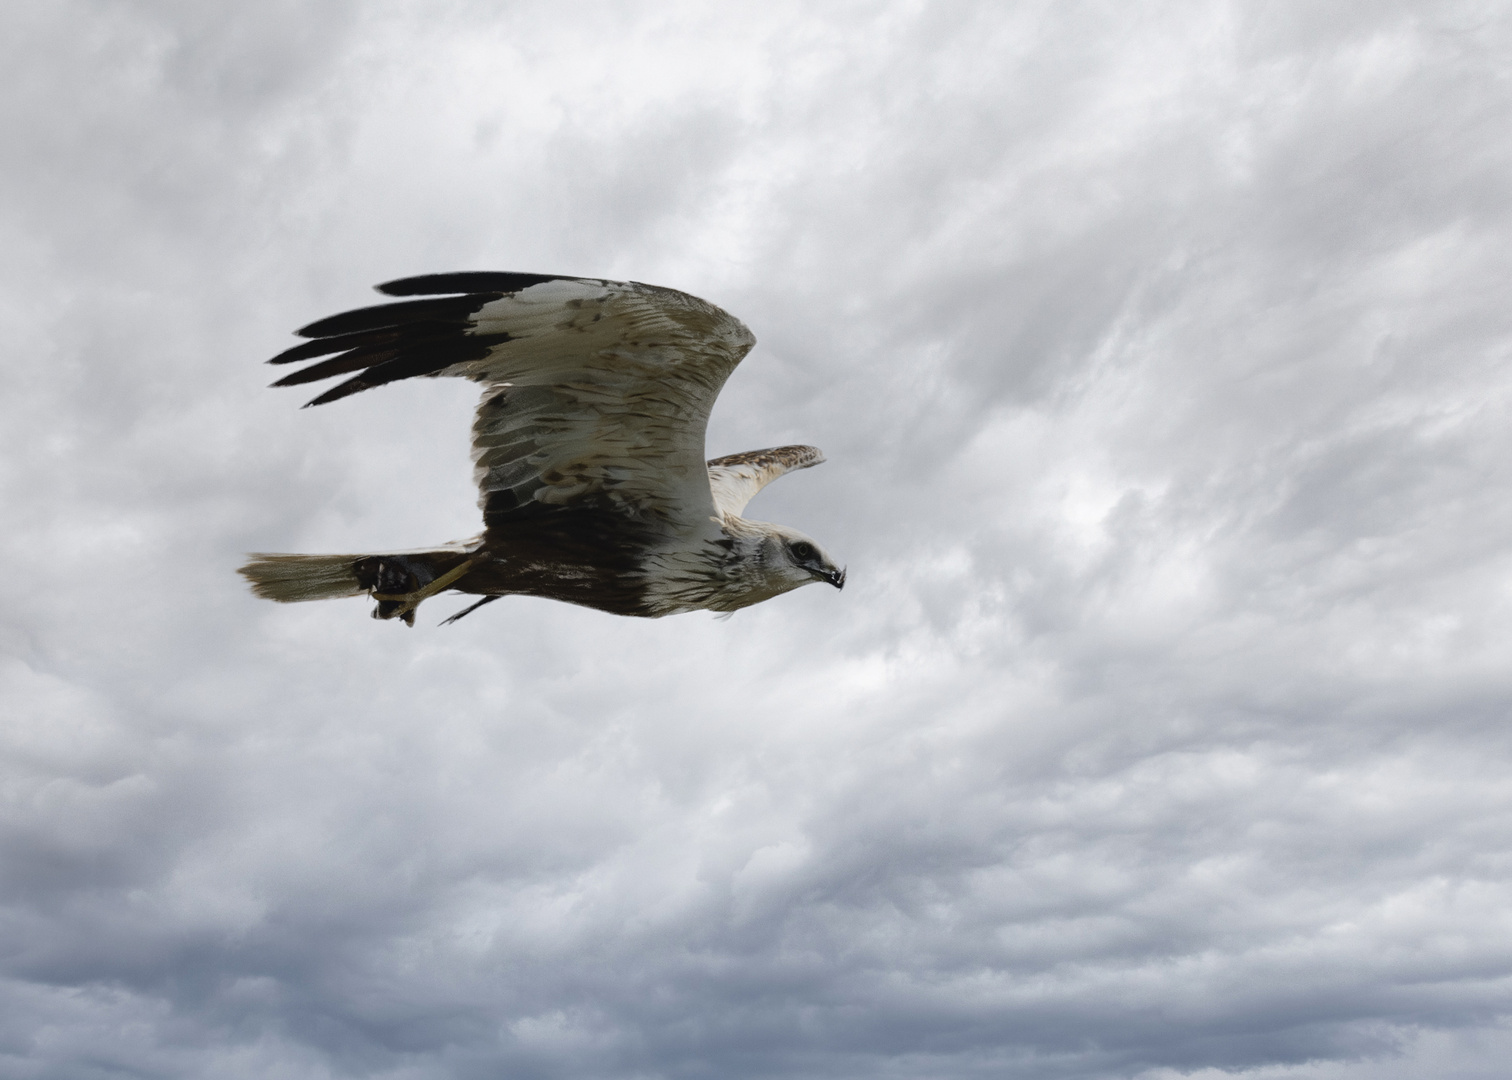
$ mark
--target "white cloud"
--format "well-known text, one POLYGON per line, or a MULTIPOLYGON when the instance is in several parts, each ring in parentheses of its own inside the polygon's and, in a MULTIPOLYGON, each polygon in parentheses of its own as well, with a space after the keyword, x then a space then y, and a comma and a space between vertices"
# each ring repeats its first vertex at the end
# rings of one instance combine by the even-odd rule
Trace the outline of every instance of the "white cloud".
POLYGON ((1507 157, 1506 5, 1016 4, 459 4, 407 5, 31 4, 7 13, 0 314, 8 339, 0 466, 7 586, 0 624, 0 1072, 20 1077, 933 1076, 1328 1078, 1498 1075, 1511 987, 1507 650, 1511 619, 1507 157), (803 439, 826 447, 831 463, 764 492, 752 512, 805 528, 851 564, 846 592, 805 590, 716 624, 696 615, 647 624, 529 600, 505 600, 446 630, 371 624, 357 601, 278 608, 250 598, 232 572, 242 551, 405 548, 474 531, 465 442, 471 387, 406 383, 311 412, 261 384, 289 329, 369 297, 366 284, 405 274, 468 267, 632 276, 707 295, 748 320, 763 343, 727 387, 710 431, 712 453, 803 439))

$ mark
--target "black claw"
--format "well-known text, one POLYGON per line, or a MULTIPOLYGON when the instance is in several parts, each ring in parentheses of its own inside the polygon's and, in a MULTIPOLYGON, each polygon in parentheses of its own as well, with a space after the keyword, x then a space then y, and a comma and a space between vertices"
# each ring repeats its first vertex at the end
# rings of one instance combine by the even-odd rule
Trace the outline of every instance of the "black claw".
POLYGON ((483 597, 483 598, 442 621, 439 625, 443 626, 451 624, 483 606, 500 598, 497 594, 483 597))

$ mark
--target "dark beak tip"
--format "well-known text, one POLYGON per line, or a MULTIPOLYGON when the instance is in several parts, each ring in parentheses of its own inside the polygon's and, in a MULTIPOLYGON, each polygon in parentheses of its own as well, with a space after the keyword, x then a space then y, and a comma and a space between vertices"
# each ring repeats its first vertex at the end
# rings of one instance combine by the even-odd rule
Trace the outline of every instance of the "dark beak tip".
POLYGON ((830 578, 831 583, 838 589, 843 589, 846 581, 846 571, 842 569, 830 578))

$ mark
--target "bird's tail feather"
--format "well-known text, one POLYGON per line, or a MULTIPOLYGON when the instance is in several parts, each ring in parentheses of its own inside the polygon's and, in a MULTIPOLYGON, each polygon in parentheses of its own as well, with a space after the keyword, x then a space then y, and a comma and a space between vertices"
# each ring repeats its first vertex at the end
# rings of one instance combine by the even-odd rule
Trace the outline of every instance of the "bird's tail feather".
POLYGON ((368 590, 358 576, 357 563, 366 557, 360 555, 265 554, 255 552, 239 571, 249 582, 254 593, 261 597, 280 602, 295 602, 336 598, 360 595, 368 590))
POLYGON ((371 594, 377 601, 372 617, 380 619, 398 618, 413 626, 415 609, 424 598, 455 585, 472 565, 471 547, 463 542, 438 549, 385 554, 351 555, 253 554, 239 572, 247 578, 255 595, 280 602, 298 602, 371 594))

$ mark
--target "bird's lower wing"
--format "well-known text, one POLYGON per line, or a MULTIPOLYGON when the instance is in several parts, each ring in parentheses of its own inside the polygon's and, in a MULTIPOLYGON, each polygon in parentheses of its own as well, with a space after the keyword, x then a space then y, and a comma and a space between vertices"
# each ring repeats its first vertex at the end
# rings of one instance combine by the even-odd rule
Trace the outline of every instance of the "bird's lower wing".
POLYGON ((753 497, 770 482, 789 472, 811 467, 824 462, 824 455, 818 448, 804 445, 791 445, 741 453, 712 460, 706 464, 715 505, 721 517, 738 516, 753 497))

